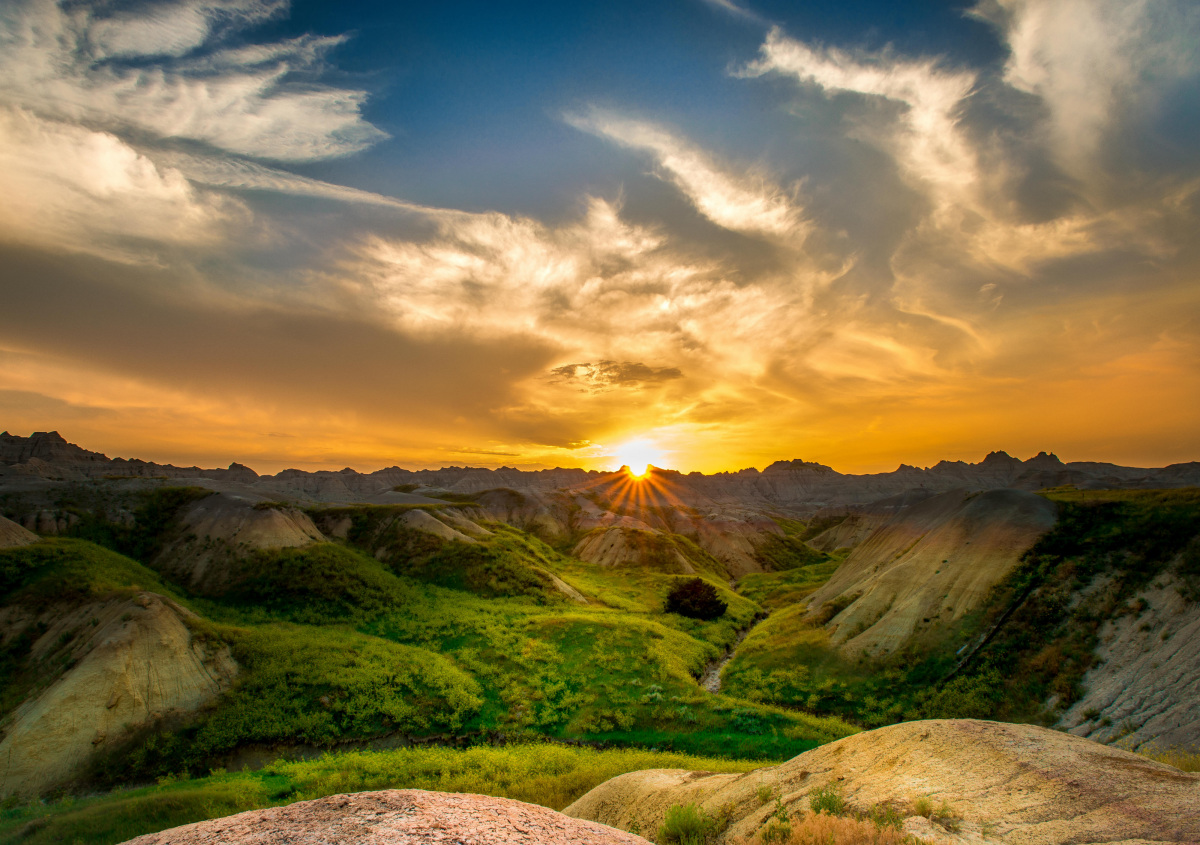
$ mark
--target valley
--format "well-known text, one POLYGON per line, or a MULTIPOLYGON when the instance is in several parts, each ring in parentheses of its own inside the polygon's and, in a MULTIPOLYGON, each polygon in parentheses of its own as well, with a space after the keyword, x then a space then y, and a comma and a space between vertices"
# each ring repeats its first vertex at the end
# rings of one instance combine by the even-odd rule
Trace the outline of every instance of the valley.
POLYGON ((613 774, 664 767, 735 772, 784 761, 867 731, 932 719, 982 719, 1049 728, 1121 748, 1159 754, 1200 747, 1200 465, 1148 470, 991 454, 981 462, 849 477, 801 460, 711 477, 652 469, 642 480, 623 472, 476 470, 256 474, 245 467, 206 471, 108 459, 49 434, 0 438, 0 796, 0 842, 48 842, 108 813, 115 821, 82 841, 113 842, 187 821, 341 792, 389 786, 476 791, 563 808, 613 774), (694 578, 706 582, 725 608, 712 620, 665 612, 666 594, 694 578), (522 749, 561 761, 532 792, 501 770, 523 766, 522 749), (493 776, 466 772, 494 752, 493 776), (421 754, 443 755, 431 775, 421 754))

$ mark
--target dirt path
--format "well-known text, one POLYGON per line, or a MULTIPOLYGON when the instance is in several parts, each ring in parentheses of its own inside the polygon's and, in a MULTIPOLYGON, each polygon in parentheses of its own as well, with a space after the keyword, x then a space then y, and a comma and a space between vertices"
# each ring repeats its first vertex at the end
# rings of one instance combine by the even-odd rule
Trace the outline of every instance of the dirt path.
POLYGON ((735 641, 722 657, 710 663, 701 677, 699 682, 702 688, 713 694, 720 692, 721 682, 721 673, 724 668, 733 658, 737 649, 751 631, 768 618, 763 616, 758 618, 747 628, 739 632, 735 641))

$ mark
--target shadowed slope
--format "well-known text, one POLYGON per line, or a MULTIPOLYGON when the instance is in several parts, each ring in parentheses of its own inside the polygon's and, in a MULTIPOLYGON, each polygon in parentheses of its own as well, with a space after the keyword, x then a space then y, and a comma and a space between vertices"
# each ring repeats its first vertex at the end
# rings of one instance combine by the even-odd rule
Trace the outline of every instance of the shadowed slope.
POLYGON ((31 544, 39 541, 37 535, 10 520, 0 516, 0 548, 6 548, 31 544))
POLYGON ((876 656, 893 653, 914 638, 943 629, 975 608, 1017 564, 1021 554, 1054 525, 1057 509, 1054 503, 1034 494, 1015 490, 993 490, 973 495, 960 490, 936 496, 900 512, 861 543, 822 589, 812 596, 809 613, 816 618, 825 604, 843 608, 827 623, 834 643, 847 655, 863 653, 876 656))

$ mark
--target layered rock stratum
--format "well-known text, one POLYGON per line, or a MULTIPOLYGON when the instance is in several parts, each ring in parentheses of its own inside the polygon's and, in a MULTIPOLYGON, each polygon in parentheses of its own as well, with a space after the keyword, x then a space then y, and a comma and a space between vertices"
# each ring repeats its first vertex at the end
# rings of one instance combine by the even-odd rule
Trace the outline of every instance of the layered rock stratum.
POLYGON ((671 805, 695 803, 713 817, 725 814, 732 820, 717 841, 730 844, 759 835, 779 810, 767 794, 777 795, 783 809, 796 818, 810 810, 810 798, 817 789, 832 789, 842 796, 852 811, 889 806, 906 815, 904 832, 926 839, 947 842, 999 841, 1016 845, 1065 845, 1079 843, 1200 843, 1200 777, 1134 754, 1046 728, 972 720, 935 720, 904 723, 854 735, 799 755, 788 762, 739 775, 679 770, 650 770, 620 775, 591 790, 564 810, 565 814, 626 829, 657 830, 671 805), (945 827, 915 813, 914 806, 924 797, 933 807, 949 809, 956 822, 945 827))
POLYGON ((960 490, 937 495, 901 510, 882 523, 861 542, 822 588, 809 599, 810 614, 817 616, 827 604, 844 607, 827 624, 833 642, 848 656, 882 656, 897 651, 915 637, 935 635, 979 606, 998 583, 1017 565, 1022 554, 1055 524, 1057 509, 1053 502, 1030 492, 1002 489, 973 494, 960 490))
POLYGON ((201 822, 135 838, 125 845, 349 845, 577 845, 649 845, 644 838, 600 824, 574 818, 539 806, 508 799, 478 795, 408 790, 386 790, 333 796, 201 822))
POLYGON ((211 646, 193 634, 188 625, 195 616, 165 596, 146 592, 73 606, 52 606, 35 615, 18 606, 0 607, 0 640, 11 641, 25 631, 38 631, 30 656, 40 662, 69 642, 68 669, 18 707, 5 724, 0 746, 0 795, 33 795, 76 778, 92 755, 112 747, 140 728, 175 713, 188 713, 214 700, 232 681, 238 671, 226 645, 211 646))

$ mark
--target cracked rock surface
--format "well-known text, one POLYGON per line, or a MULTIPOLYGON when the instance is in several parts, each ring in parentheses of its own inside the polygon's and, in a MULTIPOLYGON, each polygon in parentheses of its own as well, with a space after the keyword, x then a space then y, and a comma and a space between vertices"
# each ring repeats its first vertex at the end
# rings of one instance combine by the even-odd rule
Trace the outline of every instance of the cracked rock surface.
POLYGON ((508 845, 649 845, 643 838, 588 821, 572 818, 546 808, 513 800, 479 795, 434 792, 419 790, 388 790, 331 796, 281 807, 253 811, 179 827, 129 840, 128 845, 213 845, 220 842, 235 845, 329 845, 508 845))
POLYGON ((810 809, 810 793, 823 786, 839 790, 850 808, 863 811, 886 805, 905 813, 904 832, 929 840, 952 843, 995 841, 1033 845, 1130 842, 1157 843, 1200 842, 1200 777, 1087 739, 1040 727, 973 720, 931 720, 905 723, 857 734, 800 755, 785 763, 742 774, 657 770, 628 773, 603 783, 566 808, 564 813, 627 829, 658 830, 670 805, 696 802, 711 816, 731 807, 733 820, 719 841, 727 843, 759 834, 776 810, 773 799, 763 801, 761 795, 771 789, 791 815, 799 816, 810 809), (914 814, 914 801, 928 797, 934 806, 949 805, 960 819, 956 831, 914 814))

